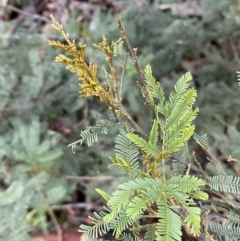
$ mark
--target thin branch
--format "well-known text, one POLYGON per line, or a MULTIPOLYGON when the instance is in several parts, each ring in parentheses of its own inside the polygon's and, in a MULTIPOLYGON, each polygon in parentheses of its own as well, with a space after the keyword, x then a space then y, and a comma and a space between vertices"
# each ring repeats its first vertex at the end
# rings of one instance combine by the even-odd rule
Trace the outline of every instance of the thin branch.
POLYGON ((47 211, 53 222, 58 235, 58 241, 63 241, 63 235, 62 230, 53 211, 51 207, 48 206, 47 209, 47 211))
POLYGON ((123 26, 122 25, 120 17, 119 19, 116 19, 116 21, 118 24, 118 28, 119 28, 122 35, 122 38, 123 40, 126 44, 131 54, 133 59, 133 63, 135 67, 140 78, 140 82, 143 87, 144 87, 142 91, 143 91, 146 96, 147 96, 147 92, 145 87, 144 76, 139 66, 137 59, 137 48, 133 49, 131 46, 126 34, 126 32, 123 26))
POLYGON ((67 210, 71 208, 79 208, 79 209, 81 208, 87 210, 91 210, 100 211, 104 208, 101 206, 96 206, 96 204, 92 203, 69 203, 71 204, 55 205, 51 206, 52 210, 67 210))
MULTIPOLYGON (((75 148, 76 144, 80 143, 81 146, 84 140, 85 142, 86 138, 83 138, 81 139, 69 144, 67 147, 72 147, 72 150, 75 155, 75 148)), ((117 122, 119 123, 116 123, 104 126, 107 128, 118 126, 123 125, 125 125, 125 123, 117 122)), ((138 131, 142 129, 136 129, 138 131)), ((93 135, 95 135, 95 133, 90 134, 93 135)), ((142 133, 144 134, 144 132, 139 132, 142 133)), ((134 121, 135 125, 138 125, 135 123, 134 121)), ((131 124, 130 122, 129 124, 131 124)))
POLYGON ((121 19, 121 18, 117 19, 116 20, 117 24, 120 31, 121 32, 123 41, 125 42, 131 54, 133 59, 133 63, 136 70, 140 79, 139 84, 139 86, 143 95, 146 100, 146 103, 145 103, 151 117, 153 116, 153 112, 148 95, 143 73, 140 68, 137 58, 137 48, 132 48, 127 36, 126 32, 122 24, 121 19))
POLYGON ((216 167, 218 166, 220 170, 223 174, 224 176, 228 176, 227 175, 220 163, 216 158, 215 155, 214 155, 209 151, 211 150, 209 150, 203 145, 199 142, 197 140, 197 142, 202 148, 202 149, 210 156, 206 158, 209 160, 209 161, 214 163, 216 167))
POLYGON ((196 156, 195 152, 192 153, 193 159, 197 165, 199 169, 203 176, 203 177, 207 178, 205 177, 209 177, 208 176, 203 170, 201 165, 197 159, 196 156))
POLYGON ((86 180, 90 181, 99 180, 109 180, 116 179, 118 177, 124 176, 121 174, 118 175, 114 175, 114 176, 109 175, 99 176, 65 176, 65 178, 69 180, 69 179, 72 180, 86 180))
POLYGON ((121 102, 119 102, 119 109, 121 112, 121 113, 123 116, 127 121, 130 126, 139 133, 146 137, 148 136, 144 131, 132 118, 128 113, 123 106, 121 102))
POLYGON ((50 18, 47 18, 37 14, 33 14, 27 11, 24 11, 17 8, 11 5, 5 5, 0 3, 0 7, 2 7, 6 9, 9 9, 13 11, 23 15, 28 16, 34 19, 38 19, 43 21, 49 23, 51 22, 50 18))

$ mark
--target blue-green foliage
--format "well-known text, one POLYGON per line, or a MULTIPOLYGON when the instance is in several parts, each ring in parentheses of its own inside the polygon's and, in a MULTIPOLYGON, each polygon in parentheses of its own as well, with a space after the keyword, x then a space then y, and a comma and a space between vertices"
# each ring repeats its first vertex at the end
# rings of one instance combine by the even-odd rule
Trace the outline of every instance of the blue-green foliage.
MULTIPOLYGON (((27 233, 35 228, 45 230, 46 232, 46 224, 45 215, 50 204, 54 204, 66 198, 67 190, 65 180, 59 180, 55 173, 57 170, 57 165, 54 163, 59 160, 62 155, 62 150, 58 148, 52 148, 51 145, 54 140, 49 138, 42 141, 40 140, 41 134, 40 124, 37 120, 27 125, 21 125, 18 130, 19 134, 18 139, 16 136, 12 142, 13 146, 17 149, 13 150, 12 158, 16 161, 12 162, 14 169, 11 169, 2 175, 9 184, 10 185, 6 191, 1 191, 0 194, 1 224, 0 236, 2 240, 16 240, 17 235, 19 240, 26 241, 28 236, 27 233), (30 217, 32 211, 34 216, 28 219, 28 214, 30 217), (18 143, 17 147, 13 144, 18 143)), ((3 159, 2 164, 6 163, 3 159)))
MULTIPOLYGON (((30 218, 31 214, 31 210, 35 213, 32 220, 38 220, 38 216, 39 217, 44 214, 40 210, 42 209, 46 211, 48 205, 55 203, 63 199, 66 194, 66 188, 63 184, 59 183, 54 183, 53 179, 48 173, 42 172, 29 179, 27 182, 20 182, 14 181, 10 186, 5 192, 1 192, 0 195, 1 220, 0 221, 0 238, 7 241, 16 240, 16 236, 18 236, 18 240, 26 241, 28 237, 28 232, 33 229, 33 222, 30 218)), ((46 219, 39 220, 35 225, 39 228, 45 229, 46 219)))
POLYGON ((240 178, 236 176, 223 176, 219 175, 217 176, 213 176, 208 178, 208 184, 211 188, 212 189, 221 192, 229 193, 238 194, 240 193, 240 178))

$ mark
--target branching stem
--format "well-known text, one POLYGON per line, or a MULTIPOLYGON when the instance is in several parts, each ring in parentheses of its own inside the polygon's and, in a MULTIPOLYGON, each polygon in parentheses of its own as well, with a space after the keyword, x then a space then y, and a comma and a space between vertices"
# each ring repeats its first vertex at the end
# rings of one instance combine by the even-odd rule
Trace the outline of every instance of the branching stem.
POLYGON ((62 230, 53 211, 51 207, 49 205, 47 208, 47 211, 53 222, 57 232, 58 236, 58 241, 63 241, 63 237, 62 230))
POLYGON ((123 41, 125 42, 130 52, 133 59, 133 63, 136 70, 140 79, 139 83, 141 91, 143 95, 146 100, 146 105, 151 117, 153 112, 151 106, 147 103, 150 103, 148 95, 144 78, 144 75, 140 68, 137 58, 137 48, 132 48, 127 36, 126 32, 122 24, 121 19, 122 18, 117 18, 119 19, 116 19, 117 24, 120 31, 121 32, 123 41))

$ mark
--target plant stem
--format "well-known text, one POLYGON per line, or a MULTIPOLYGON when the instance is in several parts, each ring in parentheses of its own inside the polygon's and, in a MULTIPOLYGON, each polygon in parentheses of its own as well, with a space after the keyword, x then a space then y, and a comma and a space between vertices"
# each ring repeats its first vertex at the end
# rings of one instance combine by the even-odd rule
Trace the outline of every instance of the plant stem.
POLYGON ((153 111, 151 106, 150 103, 148 95, 143 73, 140 68, 139 64, 137 60, 137 48, 132 48, 127 36, 126 32, 122 24, 121 19, 122 18, 117 18, 116 21, 118 25, 118 27, 122 35, 122 38, 124 42, 125 42, 132 56, 133 60, 133 64, 137 72, 140 79, 139 84, 141 86, 139 86, 143 95, 146 100, 146 105, 151 117, 153 116, 153 111))

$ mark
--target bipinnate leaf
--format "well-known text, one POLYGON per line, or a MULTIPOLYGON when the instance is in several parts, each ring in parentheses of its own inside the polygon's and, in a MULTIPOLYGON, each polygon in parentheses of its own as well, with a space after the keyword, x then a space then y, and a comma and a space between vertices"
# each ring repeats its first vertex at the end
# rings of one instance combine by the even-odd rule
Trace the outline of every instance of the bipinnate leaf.
POLYGON ((143 138, 138 136, 138 135, 132 133, 128 133, 127 136, 133 143, 143 150, 146 154, 150 154, 151 152, 152 156, 156 157, 158 155, 159 151, 159 150, 156 146, 151 144, 152 143, 147 143, 143 138))
POLYGON ((149 143, 153 145, 154 146, 156 146, 158 138, 158 124, 156 118, 153 122, 152 128, 150 134, 149 139, 149 143))
POLYGON ((12 203, 16 201, 22 196, 24 188, 23 183, 19 181, 16 181, 12 183, 5 192, 0 192, 0 205, 7 205, 12 203))
POLYGON ((102 197, 103 198, 108 202, 110 198, 110 195, 104 191, 100 189, 97 188, 95 189, 102 197))
POLYGON ((191 231, 195 237, 196 236, 200 234, 201 225, 200 222, 201 222, 200 215, 200 208, 196 207, 188 207, 187 210, 189 213, 185 219, 184 221, 186 224, 191 230, 191 231))

